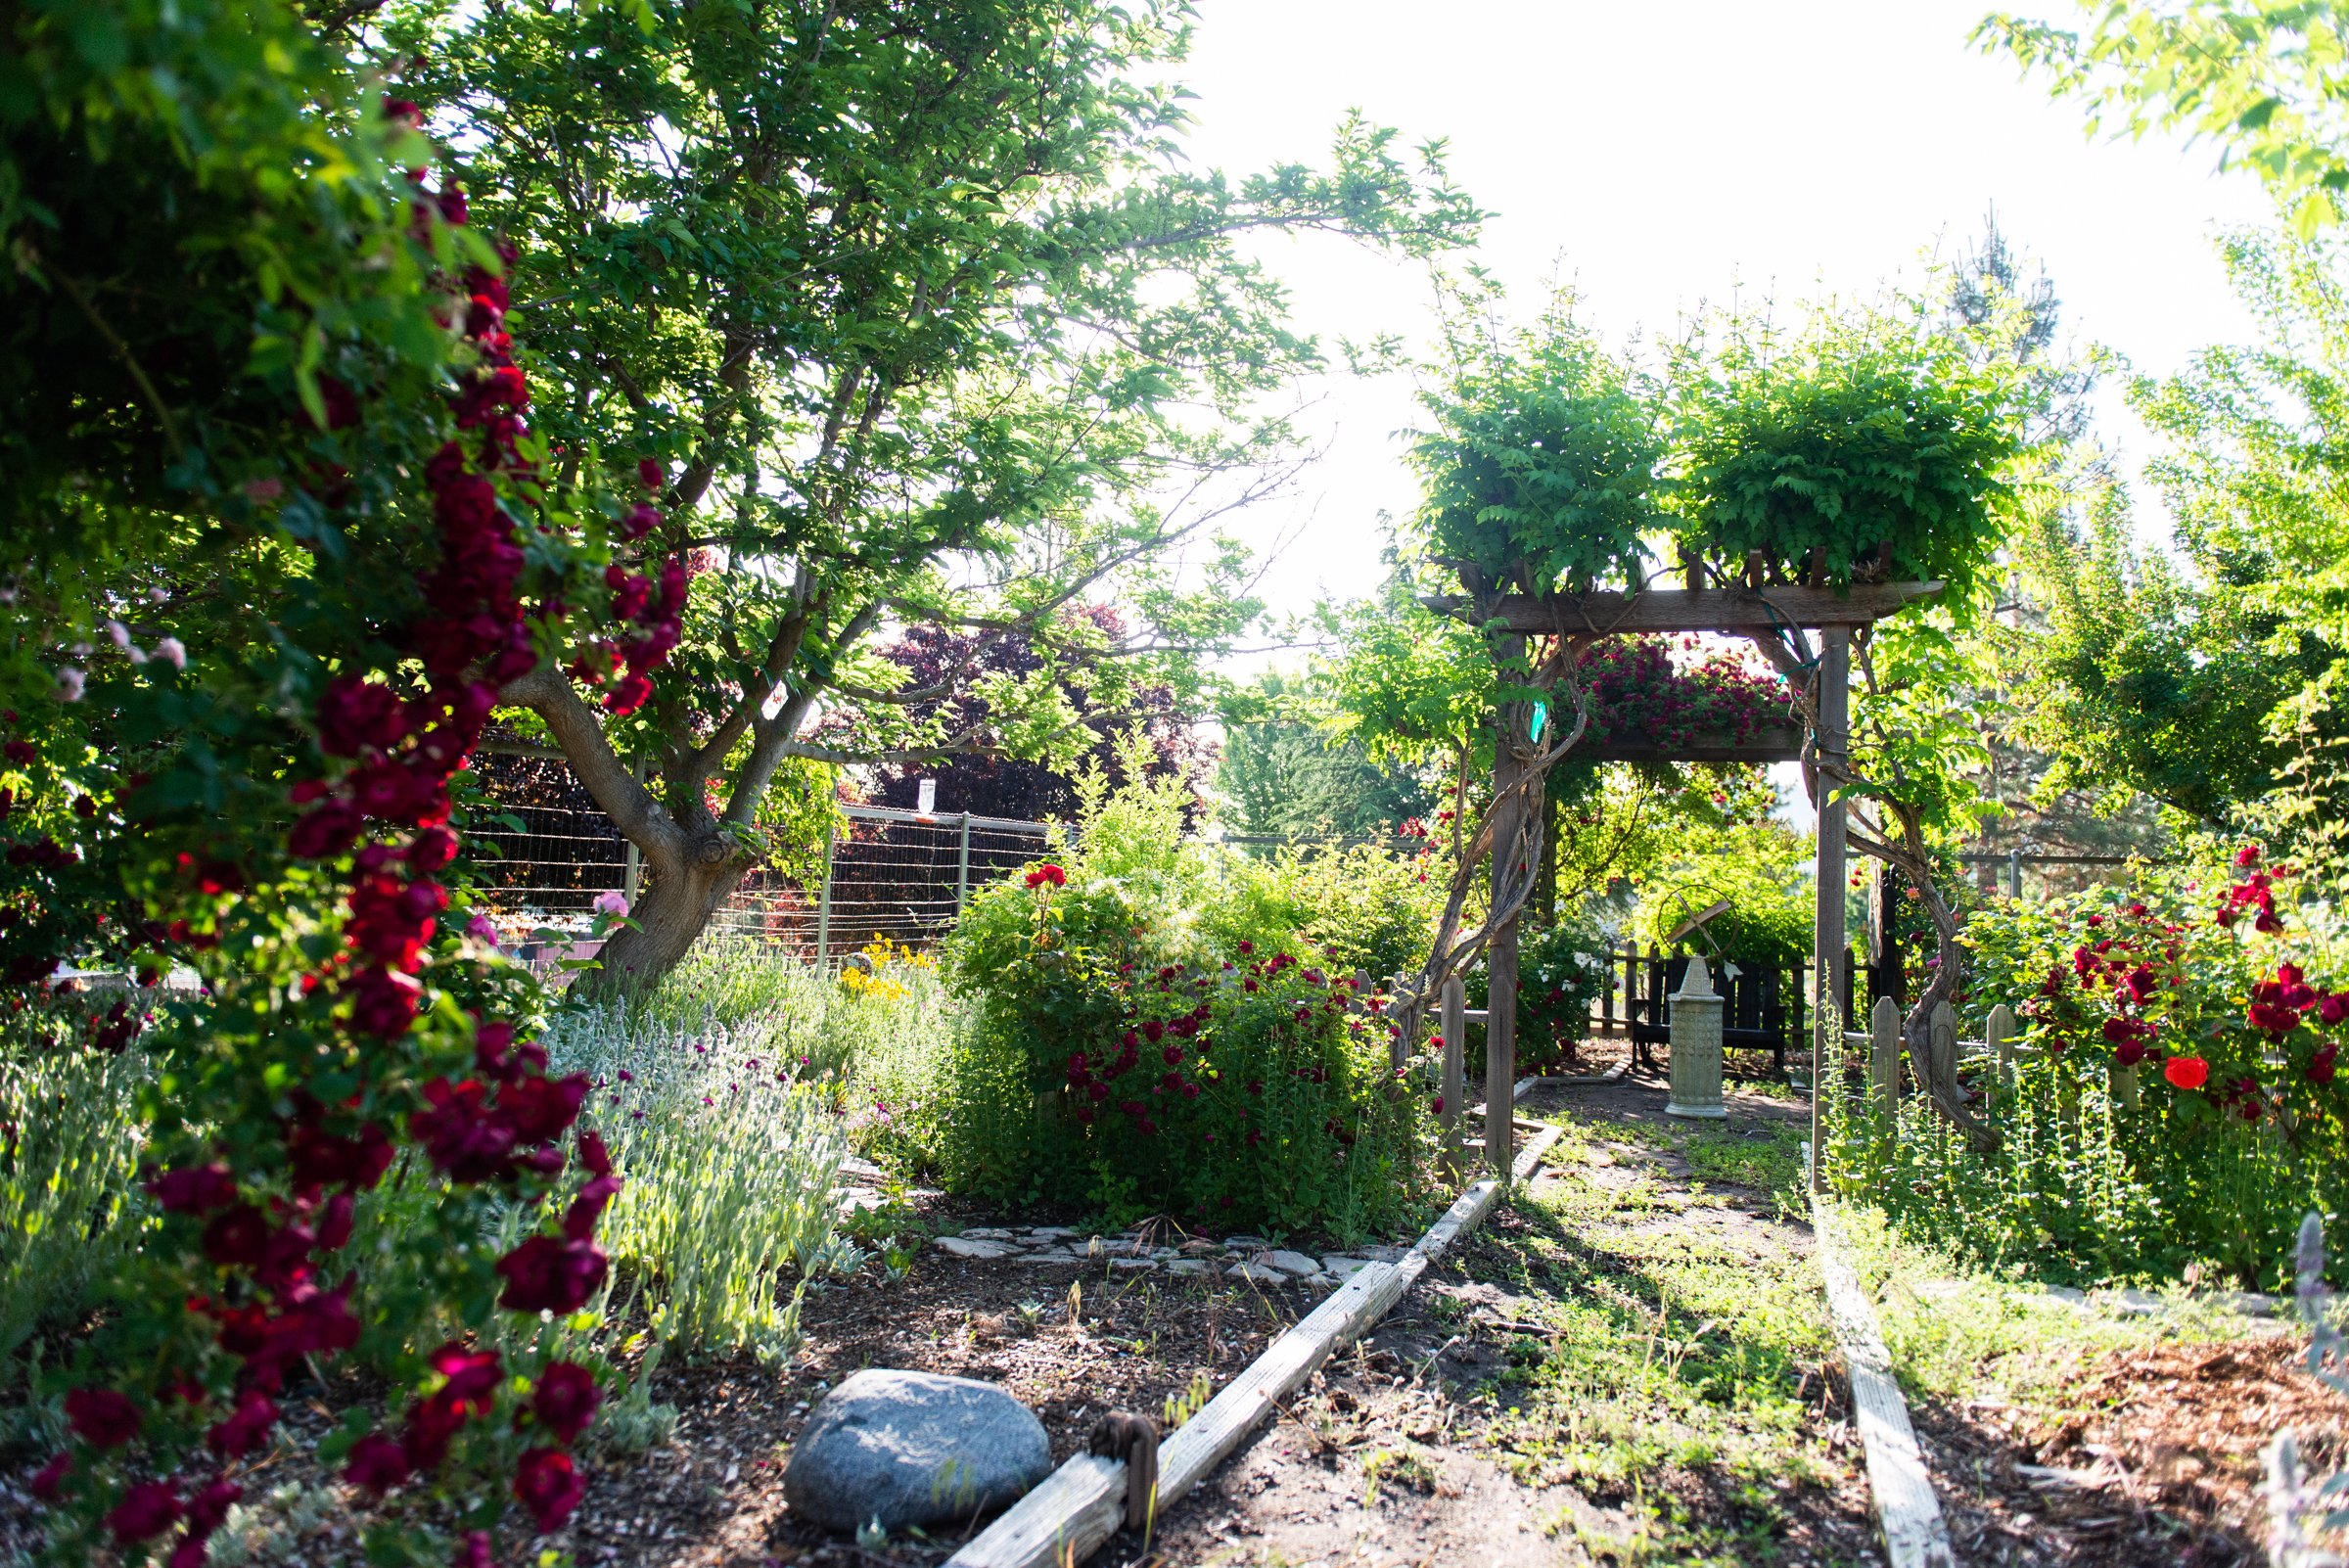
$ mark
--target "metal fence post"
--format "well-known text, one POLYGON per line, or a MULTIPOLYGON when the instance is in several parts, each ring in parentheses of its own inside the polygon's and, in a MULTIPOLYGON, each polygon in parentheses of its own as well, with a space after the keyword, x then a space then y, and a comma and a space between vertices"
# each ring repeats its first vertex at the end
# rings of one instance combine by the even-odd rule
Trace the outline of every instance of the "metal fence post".
POLYGON ((2021 888, 2021 851, 2017 849, 2009 851, 2007 857, 2007 891, 2010 899, 2019 899, 2021 888))
POLYGON ((830 932, 834 862, 837 835, 837 816, 827 824, 822 878, 819 889, 817 918, 816 965, 820 970, 829 963, 830 932))
POLYGON ((955 904, 957 919, 962 915, 967 898, 970 866, 971 825, 970 813, 966 810, 961 817, 959 841, 957 883, 955 904))
MULTIPOLYGON (((632 910, 638 899, 641 880, 641 853, 633 840, 624 840, 623 872, 623 896, 632 910)), ((644 759, 640 756, 633 761, 632 774, 636 783, 642 786, 644 770, 644 759)))

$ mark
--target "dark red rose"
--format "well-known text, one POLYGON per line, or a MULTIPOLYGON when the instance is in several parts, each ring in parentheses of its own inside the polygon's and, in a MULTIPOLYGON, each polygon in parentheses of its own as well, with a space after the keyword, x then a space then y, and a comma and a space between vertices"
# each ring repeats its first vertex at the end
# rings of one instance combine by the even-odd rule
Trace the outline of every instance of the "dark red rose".
POLYGON ((335 677, 320 698, 317 714, 321 749, 333 756, 356 757, 369 748, 389 751, 406 737, 409 727, 402 701, 391 688, 351 673, 335 677))
POLYGON ((409 845, 406 856, 411 869, 421 875, 428 875, 447 865, 455 858, 459 846, 456 836, 443 826, 432 826, 423 829, 409 845))
POLYGON ((540 1235, 528 1239, 498 1262, 494 1268, 507 1282, 498 1303, 510 1311, 570 1313, 583 1306, 605 1279, 608 1266, 604 1253, 587 1242, 540 1235))
POLYGON ((472 1352, 452 1341, 433 1354, 429 1363, 446 1379, 443 1391, 451 1398, 479 1407, 486 1404, 486 1397, 493 1393, 503 1377, 501 1359, 495 1351, 472 1352))
POLYGON ((560 1361, 549 1364, 539 1376, 530 1409, 537 1423, 566 1444, 573 1443, 590 1424, 603 1397, 591 1373, 576 1363, 560 1361))
POLYGON ((543 1448, 527 1451, 519 1463, 513 1494, 531 1514, 540 1533, 552 1532, 568 1519, 583 1496, 584 1487, 569 1454, 557 1449, 543 1448))
POLYGON ((118 1544, 127 1545, 148 1540, 161 1533, 180 1517, 181 1507, 174 1490, 164 1482, 146 1482, 132 1486, 124 1493, 122 1500, 106 1518, 118 1544))
POLYGON ((438 1469, 445 1458, 450 1445, 471 1412, 465 1402, 450 1397, 444 1391, 412 1405, 405 1422, 402 1443, 404 1456, 413 1470, 428 1472, 438 1469))
POLYGON ((518 1144, 536 1144, 555 1138, 575 1122, 585 1100, 588 1084, 583 1073, 558 1079, 529 1078, 501 1086, 497 1095, 499 1119, 511 1128, 518 1144))
POLYGON ((183 1214, 204 1214, 236 1202, 238 1191, 235 1178, 225 1164, 215 1163, 184 1168, 159 1176, 147 1184, 147 1189, 165 1212, 183 1214))
POLYGON ((456 1084, 441 1077, 425 1084, 424 1092, 433 1109, 410 1116, 409 1132, 423 1143, 435 1166, 458 1181, 477 1182, 493 1179, 507 1171, 515 1145, 514 1131, 503 1120, 492 1117, 486 1106, 486 1087, 472 1079, 456 1084))
POLYGON ((59 1453, 30 1479, 28 1489, 36 1499, 46 1502, 54 1502, 61 1494, 64 1481, 73 1468, 70 1453, 59 1453))
POLYGON ((189 1536, 199 1541, 211 1535, 225 1520, 229 1507, 241 1499, 244 1495, 241 1486, 222 1478, 213 1481, 199 1492, 187 1504, 185 1518, 189 1536))
POLYGON ((142 1418, 139 1409, 128 1398, 115 1390, 86 1388, 70 1390, 64 1401, 69 1423, 74 1434, 98 1449, 112 1449, 124 1444, 137 1434, 142 1418))
POLYGON ((206 1444, 223 1456, 243 1456, 257 1448, 278 1419, 279 1411, 273 1401, 258 1392, 247 1392, 241 1399, 234 1412, 212 1427, 206 1435, 206 1444))
POLYGON ((406 1480, 411 1471, 407 1451, 401 1444, 380 1433, 366 1435, 351 1447, 344 1472, 345 1480, 357 1487, 379 1495, 406 1480))
POLYGON ((563 1220, 564 1234, 572 1240, 586 1241, 592 1238, 595 1226, 608 1203, 621 1189, 622 1184, 618 1177, 607 1176, 594 1178, 584 1184, 567 1210, 563 1220))
POLYGON ((297 856, 309 859, 329 858, 348 849, 363 828, 363 817, 358 807, 335 798, 325 802, 298 818, 288 837, 289 850, 297 856))
POLYGON ((262 1263, 267 1256, 274 1230, 261 1211, 251 1202, 238 1202, 222 1212, 206 1226, 202 1236, 205 1253, 211 1262, 226 1268, 253 1268, 262 1263))
POLYGON ((420 994, 416 981, 376 966, 362 970, 345 989, 352 1001, 351 1021, 357 1029, 384 1038, 395 1038, 406 1034, 413 1024, 420 994))

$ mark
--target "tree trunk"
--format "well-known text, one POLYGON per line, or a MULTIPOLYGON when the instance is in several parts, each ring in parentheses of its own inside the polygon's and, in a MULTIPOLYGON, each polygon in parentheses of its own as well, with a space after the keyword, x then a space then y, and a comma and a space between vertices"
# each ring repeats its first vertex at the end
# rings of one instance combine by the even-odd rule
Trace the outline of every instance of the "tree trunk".
POLYGON ((714 863, 694 862, 651 877, 630 915, 637 928, 620 928, 600 951, 601 968, 582 973, 574 983, 573 992, 590 998, 604 998, 654 986, 681 961, 703 933, 715 909, 731 895, 749 868, 749 861, 730 855, 714 863))

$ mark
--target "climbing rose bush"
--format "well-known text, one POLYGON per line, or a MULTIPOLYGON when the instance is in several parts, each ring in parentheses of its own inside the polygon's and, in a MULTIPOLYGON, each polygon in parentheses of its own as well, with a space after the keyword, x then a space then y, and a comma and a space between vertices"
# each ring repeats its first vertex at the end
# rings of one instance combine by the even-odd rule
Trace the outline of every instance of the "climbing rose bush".
MULTIPOLYGON (((293 579, 261 641, 240 645, 196 618, 164 636, 108 617, 107 645, 65 641, 55 608, 10 595, 27 647, 55 649, 50 676, 13 679, 0 787, 0 947, 12 1007, 72 992, 61 960, 121 962, 147 987, 91 1012, 86 1049, 147 1049, 161 1066, 145 1104, 155 1225, 109 1293, 104 1323, 51 1378, 69 1440, 34 1475, 52 1561, 85 1563, 104 1551, 196 1568, 242 1491, 242 1464, 286 1438, 285 1407, 316 1397, 312 1373, 351 1355, 393 1390, 384 1420, 356 1412, 320 1449, 351 1484, 389 1499, 371 1556, 488 1564, 510 1502, 541 1533, 561 1527, 584 1492, 573 1453, 615 1376, 607 1366, 488 1346, 493 1314, 563 1317, 587 1306, 608 1272, 595 1228, 622 1181, 598 1136, 574 1131, 588 1084, 552 1073, 530 1028, 542 998, 528 975, 498 959, 468 903, 458 818, 466 768, 504 683, 553 658, 619 714, 640 705, 675 644, 687 589, 679 561, 638 567, 660 509, 640 496, 581 512, 553 486, 509 332, 508 255, 468 230, 464 195, 417 174, 406 199, 406 240, 434 259, 455 391, 422 410, 377 392, 364 340, 350 344, 287 413, 294 454, 283 474, 249 476, 233 494, 261 535, 334 567, 293 579), (420 1225, 376 1234, 403 1258, 350 1256, 358 1204, 392 1173, 438 1191, 420 1225), (451 1505, 463 1528, 452 1545, 420 1518, 451 1505), (501 1248, 484 1240, 519 1209, 521 1239, 501 1248), (198 990, 151 989, 172 967, 194 971, 198 990)), ((158 625, 177 602, 166 566, 140 599, 110 588, 123 615, 158 625)), ((421 111, 391 99, 384 118, 413 130, 421 111)), ((662 483, 649 463, 633 477, 646 497, 662 483)))

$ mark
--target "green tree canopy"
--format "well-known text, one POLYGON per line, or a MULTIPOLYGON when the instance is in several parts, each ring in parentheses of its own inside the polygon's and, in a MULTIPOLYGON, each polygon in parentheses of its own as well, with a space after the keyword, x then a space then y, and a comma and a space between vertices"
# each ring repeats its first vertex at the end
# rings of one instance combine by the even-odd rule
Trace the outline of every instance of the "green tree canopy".
POLYGON ((1433 815, 1435 796, 1415 769, 1372 760, 1359 738, 1333 734, 1316 720, 1314 679, 1268 672, 1228 696, 1223 709, 1224 743, 1216 785, 1232 803, 1231 825, 1243 834, 1290 838, 1360 839, 1393 833, 1403 820, 1433 815))
POLYGON ((1282 290, 1241 243, 1249 233, 1327 231, 1414 256, 1471 236, 1479 213, 1446 176, 1437 146, 1407 156, 1391 132, 1355 118, 1341 127, 1327 167, 1285 164, 1235 180, 1182 159, 1185 10, 1169 0, 1121 7, 1094 0, 598 7, 406 0, 382 14, 385 45, 419 61, 419 94, 473 161, 480 208, 512 237, 534 283, 515 335, 544 392, 540 417, 577 465, 659 463, 665 523, 640 548, 702 566, 674 672, 633 715, 600 714, 577 684, 542 670, 506 694, 530 710, 653 868, 643 926, 606 950, 615 969, 655 971, 675 959, 750 860, 758 803, 784 757, 882 761, 979 750, 1044 753, 1070 732, 1060 694, 1067 666, 1116 664, 1143 683, 1185 678, 1171 651, 1213 646, 1248 615, 1238 546, 1207 537, 1217 515, 1259 494, 1290 435, 1266 399, 1323 357, 1288 325, 1282 290), (949 733, 944 705, 873 652, 874 637, 919 622, 984 632, 1029 631, 1041 660, 1027 679, 992 682, 984 726, 949 733), (1131 608, 1130 638, 1113 647, 1061 608, 1103 598, 1131 608), (651 790, 633 780, 626 757, 650 758, 651 790), (1188 538, 1190 576, 1177 577, 1171 552, 1188 538))

